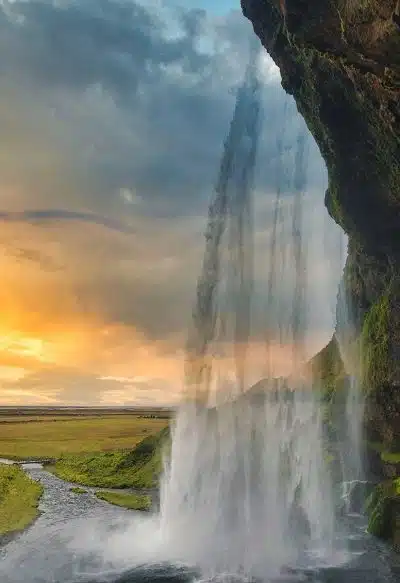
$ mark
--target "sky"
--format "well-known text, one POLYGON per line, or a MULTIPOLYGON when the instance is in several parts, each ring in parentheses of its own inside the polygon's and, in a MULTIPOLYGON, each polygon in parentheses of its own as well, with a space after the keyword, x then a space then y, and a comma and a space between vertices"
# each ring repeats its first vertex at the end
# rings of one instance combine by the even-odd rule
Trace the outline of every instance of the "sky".
MULTIPOLYGON (((235 92, 245 69, 252 28, 239 11, 239 3, 226 0, 171 1, 165 0, 0 0, 0 128, 0 271, 0 404, 93 405, 172 404, 180 395, 183 351, 201 260, 207 208, 234 105, 235 92)), ((332 332, 338 268, 326 261, 338 246, 338 231, 325 213, 315 217, 315 208, 322 209, 326 175, 317 147, 311 142, 308 187, 311 202, 308 229, 315 250, 321 249, 317 239, 324 240, 324 251, 313 257, 316 285, 314 304, 315 347, 321 346, 332 332)), ((276 67, 264 52, 262 61, 264 128, 259 151, 256 189, 260 205, 259 226, 260 254, 264 245, 262 217, 270 215, 273 184, 271 169, 277 138, 282 128, 285 97, 276 67)), ((287 139, 293 141, 303 122, 290 100, 287 139)))

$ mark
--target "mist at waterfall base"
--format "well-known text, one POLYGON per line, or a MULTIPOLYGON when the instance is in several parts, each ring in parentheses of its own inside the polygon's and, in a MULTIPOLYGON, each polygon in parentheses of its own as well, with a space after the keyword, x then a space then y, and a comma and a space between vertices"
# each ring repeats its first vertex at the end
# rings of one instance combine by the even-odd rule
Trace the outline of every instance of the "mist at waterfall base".
MULTIPOLYGON (((161 512, 146 516, 122 514, 99 516, 97 507, 83 518, 78 515, 65 522, 46 523, 46 512, 21 539, 9 544, 0 571, 5 573, 5 582, 138 581, 212 579, 216 580, 301 578, 301 572, 341 564, 347 560, 347 536, 336 509, 341 500, 326 460, 323 409, 305 363, 329 338, 334 330, 337 288, 346 256, 346 240, 338 227, 329 219, 323 202, 326 177, 321 171, 321 188, 309 188, 310 166, 319 153, 291 99, 283 96, 280 113, 260 107, 269 88, 261 85, 258 75, 258 58, 253 58, 238 94, 235 111, 224 149, 216 188, 210 207, 203 267, 199 280, 187 353, 184 398, 173 424, 171 448, 166 457, 161 489, 161 512), (268 133, 268 116, 280 115, 284 121, 270 160, 258 160, 258 167, 272 175, 275 186, 267 193, 257 190, 256 154, 259 143, 268 133), (161 565, 171 565, 170 575, 161 565)), ((342 438, 342 451, 353 451, 358 447, 359 431, 357 427, 342 438)), ((342 455, 343 480, 360 479, 357 474, 342 455)), ((358 405, 356 390, 349 392, 347 411, 350 419, 358 405)))

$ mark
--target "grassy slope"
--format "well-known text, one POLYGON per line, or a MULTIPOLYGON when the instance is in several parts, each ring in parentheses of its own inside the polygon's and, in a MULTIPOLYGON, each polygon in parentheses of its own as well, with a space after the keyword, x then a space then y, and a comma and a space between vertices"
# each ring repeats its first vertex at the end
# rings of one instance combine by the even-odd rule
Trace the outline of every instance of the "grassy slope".
POLYGON ((130 494, 126 493, 106 492, 96 492, 96 497, 100 499, 115 505, 134 510, 149 510, 151 506, 151 498, 147 495, 130 494))
POLYGON ((27 526, 35 519, 38 514, 38 502, 43 490, 40 484, 30 479, 20 468, 13 466, 0 465, 0 535, 21 530, 27 526))
POLYGON ((55 474, 62 479, 88 486, 101 487, 124 488, 132 487, 137 488, 151 488, 157 485, 158 476, 161 470, 162 454, 162 446, 168 434, 168 428, 164 428, 159 434, 149 436, 143 440, 131 451, 100 452, 91 454, 67 455, 61 457, 52 469, 55 474))
POLYGON ((309 365, 314 380, 322 391, 323 400, 329 404, 336 390, 343 388, 346 375, 343 363, 341 359, 337 342, 333 337, 330 342, 318 353, 309 361, 309 365))
POLYGON ((57 458, 65 454, 77 454, 131 448, 145 437, 158 432, 169 423, 166 419, 156 419, 142 418, 128 414, 126 415, 84 416, 77 418, 50 418, 46 417, 21 424, 20 420, 0 422, 0 457, 17 458, 39 458, 44 457, 57 458))

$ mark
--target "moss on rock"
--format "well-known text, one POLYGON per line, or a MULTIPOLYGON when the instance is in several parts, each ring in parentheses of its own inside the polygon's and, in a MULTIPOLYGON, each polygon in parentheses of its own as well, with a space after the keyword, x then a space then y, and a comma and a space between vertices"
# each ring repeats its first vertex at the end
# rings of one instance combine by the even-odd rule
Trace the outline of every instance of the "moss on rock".
POLYGON ((389 298, 388 294, 384 294, 370 309, 365 316, 361 336, 362 351, 361 351, 363 363, 362 367, 363 385, 368 392, 377 390, 388 382, 391 367, 389 351, 389 298))
POLYGON ((342 426, 345 413, 349 382, 340 353, 336 338, 334 335, 330 342, 318 353, 310 360, 309 365, 311 370, 314 389, 320 392, 323 410, 323 417, 325 460, 329 465, 334 479, 340 481, 342 478, 340 458, 338 446, 343 430, 342 426))
POLYGON ((346 401, 347 390, 349 386, 349 382, 340 353, 337 341, 335 335, 328 344, 318 353, 313 357, 309 363, 312 375, 314 387, 321 392, 321 398, 324 406, 326 427, 331 438, 334 440, 338 422, 343 415, 346 401))
POLYGON ((338 388, 343 388, 346 378, 346 374, 339 350, 336 338, 334 336, 329 343, 318 353, 312 358, 309 364, 311 368, 313 378, 315 383, 322 389, 324 401, 330 401, 333 394, 338 388))
POLYGON ((368 529, 370 533, 383 539, 394 543, 398 550, 400 550, 400 478, 384 482, 376 486, 366 503, 366 507, 369 517, 368 529))

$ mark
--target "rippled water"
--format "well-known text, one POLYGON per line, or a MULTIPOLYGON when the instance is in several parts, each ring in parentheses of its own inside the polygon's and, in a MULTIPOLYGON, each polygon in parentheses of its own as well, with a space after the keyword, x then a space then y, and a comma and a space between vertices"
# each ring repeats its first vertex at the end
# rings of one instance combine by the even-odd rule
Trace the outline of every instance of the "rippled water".
MULTIPOLYGON (((202 577, 195 567, 181 564, 173 549, 167 547, 160 536, 158 516, 133 512, 115 507, 96 499, 92 494, 77 495, 70 492, 70 485, 38 468, 32 467, 26 471, 45 485, 45 492, 40 505, 41 515, 29 529, 0 549, 0 583, 136 583, 201 581, 202 577)), ((350 518, 352 526, 349 542, 351 550, 350 562, 346 566, 326 568, 322 571, 300 570, 296 573, 282 573, 282 581, 308 581, 316 583, 394 583, 400 579, 395 573, 389 552, 365 533, 365 524, 361 517, 355 516, 350 518)), ((226 583, 239 579, 226 575, 218 575, 214 580, 219 583, 226 583)))

